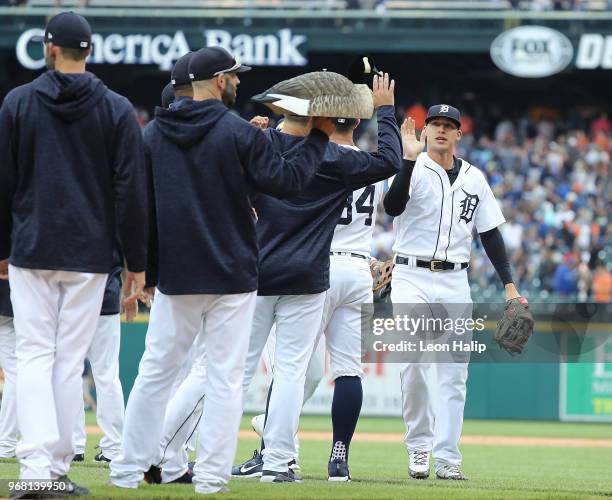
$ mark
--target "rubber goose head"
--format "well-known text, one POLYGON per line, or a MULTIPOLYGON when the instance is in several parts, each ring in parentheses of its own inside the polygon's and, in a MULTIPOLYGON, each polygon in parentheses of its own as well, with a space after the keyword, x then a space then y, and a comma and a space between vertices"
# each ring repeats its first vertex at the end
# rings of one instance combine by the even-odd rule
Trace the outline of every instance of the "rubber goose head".
POLYGON ((264 104, 278 114, 291 114, 303 116, 337 117, 350 118, 370 119, 374 113, 372 93, 366 84, 354 84, 347 78, 335 72, 322 71, 307 73, 278 83, 266 91, 253 97, 253 101, 264 104))

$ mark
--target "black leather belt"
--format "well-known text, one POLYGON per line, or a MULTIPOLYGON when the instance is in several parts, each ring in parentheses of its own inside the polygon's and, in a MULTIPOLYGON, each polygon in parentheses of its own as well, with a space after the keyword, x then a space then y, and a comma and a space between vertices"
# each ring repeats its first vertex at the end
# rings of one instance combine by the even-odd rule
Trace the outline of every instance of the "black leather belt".
POLYGON ((369 260, 369 258, 363 255, 355 253, 349 252, 336 252, 332 251, 331 250, 330 255, 332 255, 349 256, 359 258, 366 260, 369 260))
MULTIPOLYGON (((445 271, 452 270, 456 269, 456 264, 447 261, 437 260, 426 261, 422 260, 416 259, 416 267, 426 268, 433 272, 445 271)), ((411 259, 399 256, 396 256, 396 264, 402 264, 409 265, 413 262, 411 259)), ((469 263, 460 263, 460 269, 466 269, 469 265, 469 263)))

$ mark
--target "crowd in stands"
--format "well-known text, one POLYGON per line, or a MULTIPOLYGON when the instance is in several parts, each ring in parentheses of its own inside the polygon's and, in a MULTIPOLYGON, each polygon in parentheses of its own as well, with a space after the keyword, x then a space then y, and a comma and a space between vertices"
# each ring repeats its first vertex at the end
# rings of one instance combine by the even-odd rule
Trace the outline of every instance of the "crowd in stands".
MULTIPOLYGON (((563 121, 554 110, 534 109, 517 121, 503 120, 491 127, 491 133, 487 133, 488 127, 479 128, 481 122, 466 113, 462 127, 464 134, 457 154, 484 171, 508 221, 501 228, 511 262, 514 277, 522 293, 529 297, 544 300, 552 300, 612 302, 612 226, 610 218, 612 213, 612 183, 610 179, 610 154, 612 150, 612 123, 606 114, 595 115, 592 120, 580 119, 581 128, 571 121, 563 121)), ((469 272, 474 292, 484 300, 499 293, 501 285, 475 234, 473 255, 469 272)), ((393 240, 392 220, 380 209, 372 252, 379 258, 389 258, 393 240)), ((372 150, 376 143, 375 123, 369 121, 360 132, 358 144, 363 150, 372 150)), ((418 126, 423 126, 426 110, 418 103, 407 109, 401 109, 401 115, 415 117, 418 126)))
POLYGON ((60 7, 65 6, 97 7, 126 5, 130 4, 140 8, 153 4, 156 8, 205 7, 214 4, 215 7, 240 8, 251 7, 272 8, 295 7, 298 3, 300 8, 329 9, 345 8, 352 9, 375 10, 379 12, 387 10, 418 9, 470 9, 474 10, 483 9, 542 11, 577 11, 608 10, 612 9, 612 0, 460 0, 456 2, 445 0, 321 0, 296 2, 295 0, 183 0, 175 2, 171 1, 166 2, 155 0, 123 0, 119 2, 114 0, 0 0, 0 5, 35 5, 60 7))

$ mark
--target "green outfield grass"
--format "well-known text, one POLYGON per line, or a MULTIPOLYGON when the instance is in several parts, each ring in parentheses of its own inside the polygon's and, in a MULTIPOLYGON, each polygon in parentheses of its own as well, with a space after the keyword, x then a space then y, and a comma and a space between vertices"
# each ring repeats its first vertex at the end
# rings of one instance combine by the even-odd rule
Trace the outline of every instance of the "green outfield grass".
MULTIPOLYGON (((230 483, 231 493, 222 497, 247 499, 264 498, 360 499, 371 498, 556 498, 589 498, 612 496, 612 448, 578 448, 463 445, 464 469, 470 478, 468 482, 452 483, 436 480, 416 481, 407 479, 407 458, 402 442, 392 443, 355 442, 351 448, 350 464, 353 482, 349 484, 331 484, 326 481, 326 466, 330 444, 325 442, 303 440, 300 451, 304 484, 264 485, 255 480, 235 480, 230 483)), ((90 488, 94 499, 131 498, 172 499, 203 498, 195 495, 191 486, 144 485, 137 490, 121 490, 108 486, 108 467, 91 461, 95 453, 93 448, 99 437, 90 436, 85 464, 73 466, 70 476, 73 480, 90 488)), ((483 421, 466 421, 466 434, 528 436, 609 438, 612 434, 609 426, 593 424, 568 424, 532 422, 483 421)), ((359 430, 363 432, 403 433, 402 420, 365 418, 360 421, 359 430)), ((301 426, 302 430, 325 431, 330 429, 329 419, 322 417, 303 417, 301 426)), ((238 459, 246 459, 259 442, 253 433, 253 438, 244 438, 239 441, 238 459)), ((16 461, 2 460, 0 464, 0 478, 14 478, 18 471, 16 461)), ((243 428, 249 428, 250 417, 244 417, 243 428)), ((88 416, 88 423, 93 424, 92 416, 88 416)))

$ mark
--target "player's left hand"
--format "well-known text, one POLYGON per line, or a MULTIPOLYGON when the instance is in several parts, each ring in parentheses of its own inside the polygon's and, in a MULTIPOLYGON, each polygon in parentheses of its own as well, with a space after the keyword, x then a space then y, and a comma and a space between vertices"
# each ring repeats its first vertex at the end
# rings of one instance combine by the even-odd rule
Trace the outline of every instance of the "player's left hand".
POLYGON ((269 124, 269 118, 264 116, 259 116, 259 115, 254 117, 250 120, 250 124, 255 126, 263 130, 267 128, 269 124))
POLYGON ((128 270, 125 278, 122 292, 123 296, 122 306, 128 322, 132 322, 135 318, 138 312, 138 300, 142 295, 145 283, 145 272, 132 272, 128 270))
POLYGON ((8 280, 9 276, 8 275, 8 271, 9 259, 3 259, 5 260, 0 260, 0 279, 4 280, 8 280))
POLYGON ((395 84, 394 80, 390 78, 388 73, 384 73, 383 77, 376 75, 373 78, 373 103, 375 109, 381 106, 388 105, 394 105, 394 90, 395 84))
POLYGON ((508 301, 521 297, 521 296, 516 287, 513 283, 509 283, 505 285, 505 289, 506 301, 508 301))

